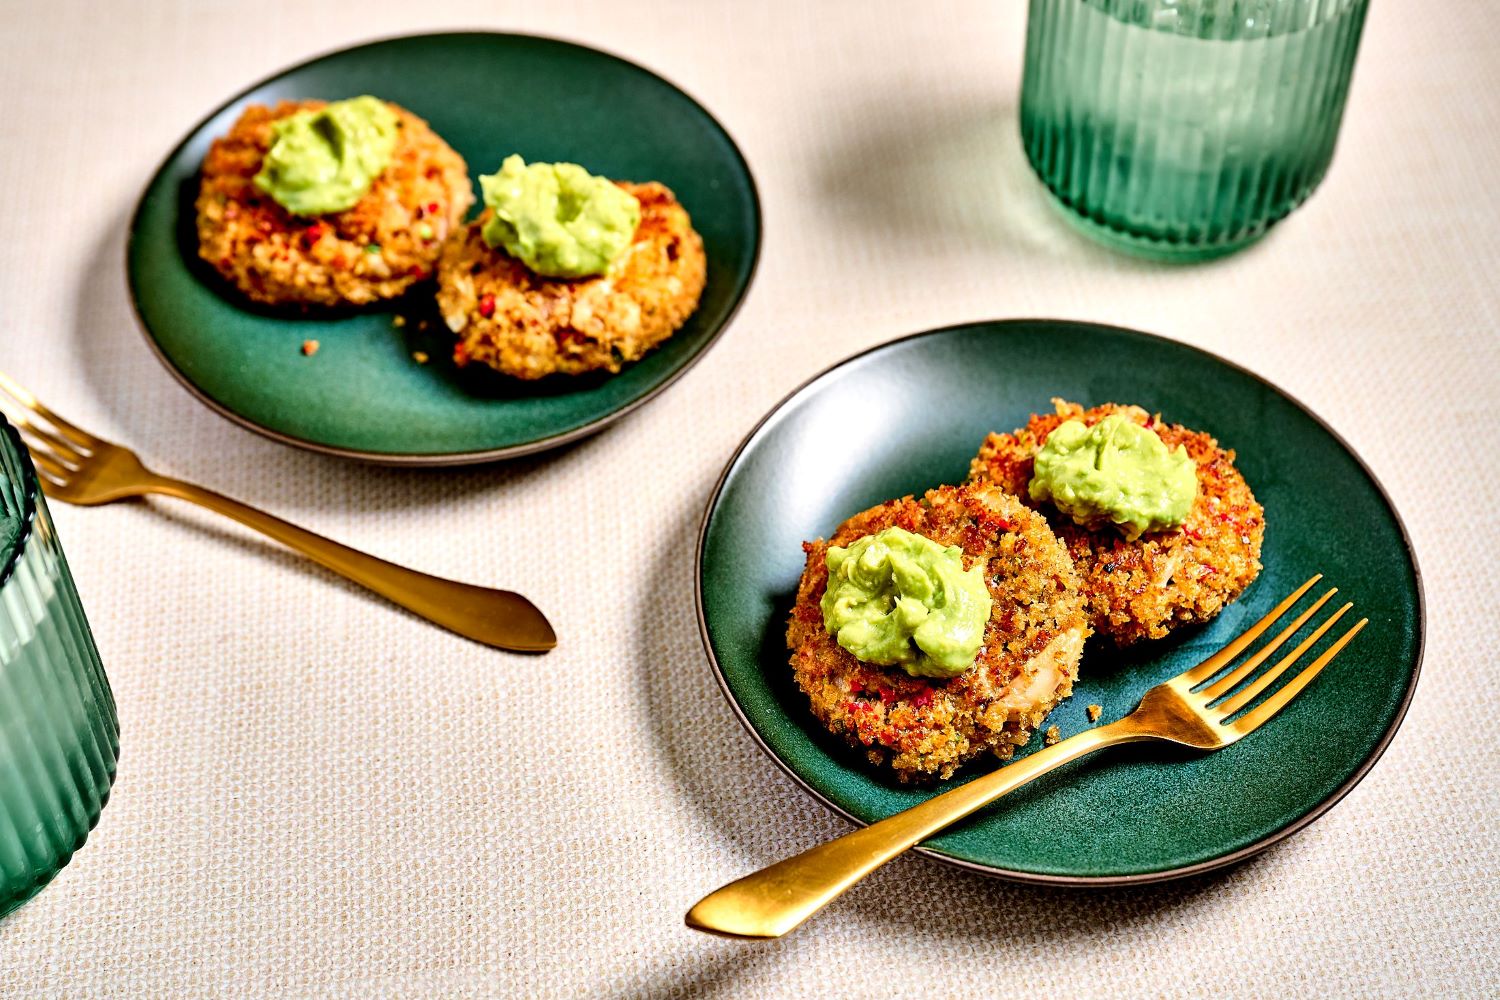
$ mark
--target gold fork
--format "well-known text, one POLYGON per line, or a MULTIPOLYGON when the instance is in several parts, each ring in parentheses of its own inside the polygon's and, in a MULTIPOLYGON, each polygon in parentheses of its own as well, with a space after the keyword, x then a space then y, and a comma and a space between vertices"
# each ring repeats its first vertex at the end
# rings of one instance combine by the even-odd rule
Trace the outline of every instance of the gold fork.
POLYGON ((556 635, 544 615, 526 598, 513 592, 480 587, 424 574, 365 554, 224 496, 189 483, 159 475, 147 469, 133 452, 88 433, 56 415, 5 374, 0 372, 0 411, 19 431, 35 463, 45 494, 72 504, 91 506, 152 494, 170 495, 206 507, 264 534, 424 618, 467 637, 494 647, 540 653, 556 646, 556 635))
POLYGON ((1118 721, 1073 736, 904 811, 728 884, 700 900, 686 915, 688 927, 739 938, 777 938, 793 930, 867 874, 922 841, 1026 783, 1066 763, 1103 748, 1129 742, 1159 740, 1202 750, 1221 750, 1263 725, 1297 696, 1368 622, 1363 618, 1292 679, 1249 712, 1230 720, 1271 686, 1328 631, 1353 604, 1346 603, 1264 674, 1226 698, 1338 592, 1332 588, 1240 666, 1209 684, 1322 578, 1312 577, 1244 633, 1197 666, 1147 691, 1136 710, 1118 721))

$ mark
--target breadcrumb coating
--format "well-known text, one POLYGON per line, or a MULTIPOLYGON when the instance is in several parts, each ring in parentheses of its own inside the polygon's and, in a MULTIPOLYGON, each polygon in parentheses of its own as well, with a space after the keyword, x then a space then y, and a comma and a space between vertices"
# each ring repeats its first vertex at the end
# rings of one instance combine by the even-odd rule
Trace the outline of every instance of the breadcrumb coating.
POLYGON ((693 228, 688 214, 669 189, 658 183, 615 182, 641 202, 641 219, 631 244, 605 275, 582 279, 550 278, 536 274, 502 248, 490 248, 480 235, 489 210, 450 240, 439 263, 438 305, 445 323, 458 337, 454 358, 459 365, 477 361, 510 376, 529 380, 555 373, 574 375, 597 370, 618 372, 625 363, 638 359, 674 334, 697 308, 706 281, 707 263, 702 239, 693 228))
POLYGON ((904 782, 947 778, 967 760, 988 752, 1006 760, 1027 741, 1054 707, 1071 693, 1082 649, 1090 630, 1075 568, 1043 517, 991 485, 933 488, 920 501, 908 495, 852 516, 828 539, 803 544, 808 557, 786 634, 795 680, 809 699, 814 716, 878 766, 888 766, 904 782), (894 525, 963 550, 966 569, 982 562, 993 608, 974 667, 948 680, 910 677, 899 667, 864 663, 838 645, 825 629, 819 604, 827 586, 826 550, 894 525))
POLYGON ((282 101, 273 108, 249 105, 228 132, 213 143, 205 159, 196 206, 199 255, 250 299, 270 305, 359 306, 401 295, 414 283, 430 277, 448 233, 459 225, 474 200, 464 160, 430 129, 424 120, 393 103, 388 106, 397 114, 400 132, 390 162, 357 204, 342 212, 316 216, 294 216, 252 183, 273 141, 273 122, 299 111, 322 108, 325 100, 282 101))
POLYGON ((1234 464, 1234 451, 1221 449, 1214 437, 1165 422, 1139 407, 1107 403, 1087 410, 1076 404, 1054 399, 1055 413, 1032 416, 1026 427, 1009 434, 990 433, 970 467, 970 482, 990 482, 1043 512, 1078 568, 1094 628, 1124 646, 1143 639, 1163 637, 1180 625, 1210 620, 1242 593, 1263 568, 1259 558, 1264 534, 1264 512, 1234 464), (1197 464, 1198 496, 1180 528, 1153 533, 1129 542, 1114 528, 1085 529, 1047 503, 1030 500, 1028 490, 1034 457, 1054 428, 1072 418, 1091 426, 1116 412, 1154 431, 1170 449, 1182 445, 1197 464))

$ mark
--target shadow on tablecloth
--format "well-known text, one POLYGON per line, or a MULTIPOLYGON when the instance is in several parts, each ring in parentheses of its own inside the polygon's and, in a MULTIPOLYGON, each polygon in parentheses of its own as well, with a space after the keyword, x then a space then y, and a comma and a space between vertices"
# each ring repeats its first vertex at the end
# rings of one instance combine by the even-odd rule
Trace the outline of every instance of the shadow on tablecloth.
MULTIPOLYGON (((816 193, 807 210, 827 213, 834 228, 860 236, 851 245, 889 245, 928 264, 945 259, 1017 253, 1112 271, 1151 272, 1180 269, 1182 265, 1140 259, 1103 247, 1071 226, 1029 165, 1021 139, 1015 94, 932 94, 925 114, 892 118, 884 108, 911 104, 910 94, 891 94, 877 83, 848 96, 838 120, 830 123, 828 143, 808 154, 809 188, 816 193)), ((1193 268, 1211 268, 1258 251, 1259 244, 1223 260, 1198 263, 1193 268)))

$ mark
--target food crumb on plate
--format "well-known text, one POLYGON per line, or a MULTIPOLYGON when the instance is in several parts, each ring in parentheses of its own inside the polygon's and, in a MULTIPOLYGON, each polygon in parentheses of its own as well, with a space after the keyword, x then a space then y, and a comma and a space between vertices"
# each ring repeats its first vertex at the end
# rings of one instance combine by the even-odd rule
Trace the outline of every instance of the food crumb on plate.
POLYGON ((1089 721, 1091 722, 1097 722, 1102 712, 1102 706, 1097 704, 1089 704, 1086 709, 1089 721))
POLYGON ((402 315, 398 314, 393 317, 393 325, 398 328, 403 328, 406 324, 406 318, 402 315))
POLYGON ((413 351, 412 356, 413 360, 418 364, 427 364, 429 360, 429 356, 426 352, 420 351, 413 351))
POLYGON ((316 340, 311 339, 304 340, 301 346, 301 353, 305 356, 311 356, 317 353, 320 347, 320 342, 316 340))
POLYGON ((1044 741, 1045 745, 1050 746, 1059 742, 1061 738, 1059 726, 1053 725, 1046 730, 1044 737, 1044 741))

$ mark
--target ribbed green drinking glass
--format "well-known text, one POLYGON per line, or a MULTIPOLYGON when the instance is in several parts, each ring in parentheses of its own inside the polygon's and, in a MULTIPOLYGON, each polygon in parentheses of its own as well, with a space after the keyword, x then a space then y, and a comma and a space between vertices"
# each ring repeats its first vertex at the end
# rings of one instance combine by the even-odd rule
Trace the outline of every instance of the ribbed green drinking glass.
POLYGON ((14 429, 0 417, 0 916, 34 895, 70 860, 98 819, 114 778, 118 753, 118 725, 113 697, 29 458, 14 429))
POLYGON ((1183 260, 1204 259, 1231 252, 1257 239, 1307 198, 1324 176, 1333 153, 1369 0, 1031 0, 1020 111, 1022 138, 1030 163, 1070 219, 1099 240, 1140 255, 1183 260))

